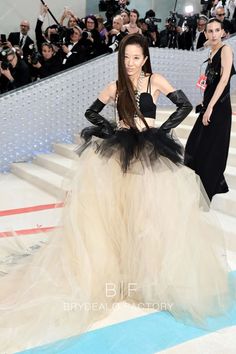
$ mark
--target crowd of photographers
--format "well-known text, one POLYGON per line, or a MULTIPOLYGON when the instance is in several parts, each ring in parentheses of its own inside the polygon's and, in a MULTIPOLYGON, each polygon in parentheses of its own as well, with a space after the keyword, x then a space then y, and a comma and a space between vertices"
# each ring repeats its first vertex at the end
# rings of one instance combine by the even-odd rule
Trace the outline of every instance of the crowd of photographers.
POLYGON ((162 20, 157 18, 153 10, 148 10, 143 18, 139 19, 139 12, 135 9, 128 9, 129 2, 125 0, 99 0, 99 11, 105 12, 105 21, 101 16, 89 15, 82 19, 77 16, 69 9, 65 7, 60 20, 43 30, 45 18, 50 12, 46 4, 42 5, 35 28, 35 43, 29 36, 30 24, 28 20, 21 21, 19 32, 12 32, 7 36, 1 33, 0 42, 0 94, 42 78, 46 77, 89 60, 106 53, 111 53, 117 50, 123 37, 131 33, 140 33, 146 37, 150 47, 173 48, 191 50, 199 49, 207 43, 204 32, 208 17, 216 16, 223 23, 226 37, 230 34, 235 32, 235 14, 236 0, 216 1, 208 1, 208 5, 203 5, 202 14, 196 14, 180 15, 175 12, 170 12, 170 16, 166 21, 165 27, 162 31, 158 31, 158 23, 162 20))

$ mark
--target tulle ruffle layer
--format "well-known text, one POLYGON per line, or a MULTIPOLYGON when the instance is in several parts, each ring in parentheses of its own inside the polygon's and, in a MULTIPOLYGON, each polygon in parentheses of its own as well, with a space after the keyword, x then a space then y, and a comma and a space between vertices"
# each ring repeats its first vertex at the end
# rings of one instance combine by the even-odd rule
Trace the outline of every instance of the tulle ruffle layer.
MULTIPOLYGON (((127 172, 133 161, 140 160, 145 155, 148 162, 152 164, 155 163, 156 159, 161 156, 166 157, 176 164, 181 164, 183 161, 183 147, 179 141, 170 134, 159 128, 151 128, 140 131, 131 128, 127 129, 122 129, 114 130, 114 134, 110 135, 109 138, 105 139, 96 140, 97 147, 95 151, 105 157, 110 157, 115 154, 118 158, 123 172, 127 172)), ((79 147, 77 151, 79 155, 89 146, 94 139, 85 142, 85 144, 79 147)), ((143 160, 144 164, 145 160, 143 160)))

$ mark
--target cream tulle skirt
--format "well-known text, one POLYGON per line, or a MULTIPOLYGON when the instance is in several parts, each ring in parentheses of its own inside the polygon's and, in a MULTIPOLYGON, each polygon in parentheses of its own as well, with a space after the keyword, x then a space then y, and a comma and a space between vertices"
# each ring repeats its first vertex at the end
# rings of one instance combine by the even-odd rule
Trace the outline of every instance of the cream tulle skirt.
MULTIPOLYGON (((7 272, 0 280, 0 352, 10 353, 78 334, 87 329, 89 325, 107 315, 115 303, 125 301, 160 310, 170 311, 177 319, 205 326, 207 316, 215 316, 225 313, 232 304, 234 296, 234 285, 229 279, 229 271, 224 244, 224 235, 213 212, 208 210, 199 181, 193 171, 183 166, 176 165, 165 157, 158 157, 155 162, 150 162, 144 151, 138 159, 134 159, 127 173, 122 172, 119 160, 115 153, 110 158, 105 158, 96 153, 92 143, 78 159, 63 214, 63 226, 52 233, 48 242, 33 254, 23 258, 15 265, 7 268, 2 257, 2 269, 7 272)), ((62 341, 54 351, 59 354, 62 341)))

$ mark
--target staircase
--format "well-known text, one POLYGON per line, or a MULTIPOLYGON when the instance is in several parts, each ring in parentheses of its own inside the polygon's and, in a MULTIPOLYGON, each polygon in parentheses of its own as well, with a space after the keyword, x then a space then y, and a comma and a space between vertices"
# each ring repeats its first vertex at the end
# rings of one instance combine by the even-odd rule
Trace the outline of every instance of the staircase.
MULTIPOLYGON (((54 152, 50 154, 43 154, 39 155, 30 163, 18 163, 12 164, 11 172, 21 178, 51 194, 62 200, 65 196, 67 189, 69 189, 66 179, 70 172, 77 157, 74 151, 77 144, 54 144, 54 152)), ((231 139, 228 161, 227 168, 225 172, 225 176, 230 188, 229 192, 225 194, 221 194, 214 196, 211 206, 216 212, 221 223, 225 231, 226 238, 229 248, 236 252, 236 114, 233 117, 231 139)), ((185 145, 187 138, 196 119, 197 115, 192 112, 176 130, 176 134, 185 145)), ((168 118, 173 109, 158 109, 157 115, 159 123, 168 118)), ((232 95, 232 110, 236 113, 236 95, 232 95)), ((76 141, 80 138, 74 137, 76 141)))

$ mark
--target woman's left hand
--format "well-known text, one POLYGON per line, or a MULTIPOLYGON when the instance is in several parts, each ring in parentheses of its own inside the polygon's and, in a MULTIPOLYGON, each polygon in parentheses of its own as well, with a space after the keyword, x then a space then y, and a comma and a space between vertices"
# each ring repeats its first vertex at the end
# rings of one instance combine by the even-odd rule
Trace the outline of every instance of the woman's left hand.
POLYGON ((212 107, 208 107, 203 116, 202 121, 202 122, 204 126, 208 126, 210 122, 210 118, 212 113, 213 108, 212 107))

